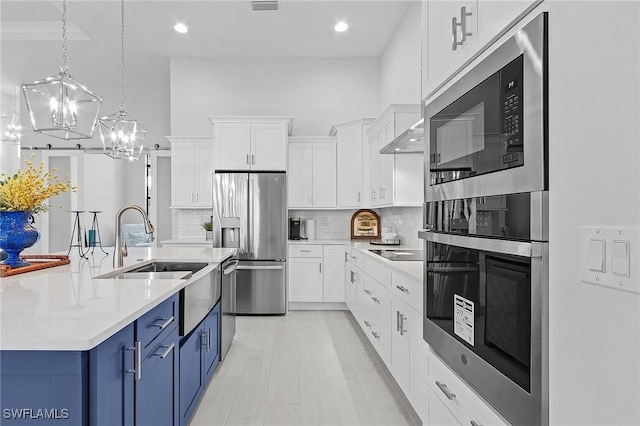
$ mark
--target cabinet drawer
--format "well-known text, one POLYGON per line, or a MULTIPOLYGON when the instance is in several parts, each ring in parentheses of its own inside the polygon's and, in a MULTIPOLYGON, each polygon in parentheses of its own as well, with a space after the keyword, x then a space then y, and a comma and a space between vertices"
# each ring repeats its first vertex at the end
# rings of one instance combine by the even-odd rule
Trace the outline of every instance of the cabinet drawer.
POLYGON ((414 309, 421 314, 423 313, 423 283, 416 279, 412 279, 394 271, 392 274, 392 279, 391 292, 414 309))
POLYGON ((164 338, 172 329, 178 325, 178 295, 176 294, 151 310, 136 321, 135 329, 136 333, 135 339, 141 342, 143 359, 149 354, 151 350, 155 349, 154 345, 154 341, 164 338))
POLYGON ((480 425, 506 425, 505 421, 496 413, 465 383, 442 361, 431 350, 429 354, 428 383, 434 392, 449 409, 460 418, 464 424, 471 424, 471 420, 480 425))
POLYGON ((317 257, 322 258, 323 254, 322 247, 321 245, 302 245, 295 244, 297 245, 289 245, 288 250, 288 257, 317 257))
POLYGON ((391 272, 389 267, 368 256, 365 260, 365 269, 369 275, 381 284, 387 287, 391 287, 391 272))
POLYGON ((365 299, 371 308, 377 312, 386 322, 390 323, 391 305, 391 294, 379 283, 367 276, 364 281, 364 287, 365 299))
POLYGON ((364 268, 365 264, 364 259, 364 255, 361 253, 356 249, 348 249, 347 254, 348 252, 348 259, 356 265, 361 268, 364 268))

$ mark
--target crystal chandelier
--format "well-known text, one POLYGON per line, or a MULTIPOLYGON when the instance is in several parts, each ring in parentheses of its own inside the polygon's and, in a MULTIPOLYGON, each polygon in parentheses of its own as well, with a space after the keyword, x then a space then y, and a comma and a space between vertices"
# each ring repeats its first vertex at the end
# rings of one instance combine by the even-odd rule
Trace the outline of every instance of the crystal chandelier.
POLYGON ((121 0, 121 92, 121 103, 119 111, 109 116, 104 117, 99 120, 99 129, 104 151, 105 154, 115 159, 120 159, 135 160, 139 159, 143 149, 143 144, 146 132, 139 124, 136 120, 127 117, 125 101, 125 53, 124 37, 125 25, 124 0, 121 0))
POLYGON ((13 111, 13 112, 0 116, 0 119, 2 123, 1 128, 0 141, 15 145, 20 144, 21 140, 22 132, 22 127, 20 123, 20 116, 17 111, 13 111))
POLYGON ((32 126, 34 131, 65 140, 76 139, 90 139, 95 129, 102 99, 71 76, 68 71, 67 61, 66 0, 63 0, 62 8, 63 40, 63 63, 58 74, 42 79, 30 84, 23 84, 22 88, 25 98, 32 126))

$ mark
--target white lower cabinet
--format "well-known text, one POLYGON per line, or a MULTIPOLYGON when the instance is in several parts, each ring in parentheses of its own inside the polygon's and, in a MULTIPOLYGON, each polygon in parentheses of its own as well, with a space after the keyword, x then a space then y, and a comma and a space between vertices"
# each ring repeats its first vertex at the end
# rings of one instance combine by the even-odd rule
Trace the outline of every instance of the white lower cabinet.
POLYGON ((345 286, 344 282, 345 270, 345 254, 343 245, 322 245, 290 244, 288 264, 289 302, 345 302, 345 286))
POLYGON ((425 425, 433 426, 466 425, 494 425, 503 426, 509 424, 496 412, 434 353, 423 339, 422 284, 419 279, 398 271, 387 264, 355 248, 348 248, 344 286, 347 304, 362 329, 425 425))

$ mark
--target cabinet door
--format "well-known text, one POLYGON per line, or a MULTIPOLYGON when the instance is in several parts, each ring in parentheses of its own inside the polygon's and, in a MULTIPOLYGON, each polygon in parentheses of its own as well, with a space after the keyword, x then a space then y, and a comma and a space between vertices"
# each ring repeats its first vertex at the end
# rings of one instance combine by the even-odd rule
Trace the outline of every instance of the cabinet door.
POLYGON ((369 136, 369 161, 370 175, 369 173, 370 188, 369 201, 371 206, 375 206, 379 204, 379 167, 378 160, 379 156, 378 139, 378 132, 372 131, 369 136))
POLYGON ((141 371, 141 378, 135 382, 135 416, 137 425, 176 425, 179 421, 179 391, 178 387, 179 379, 179 361, 178 348, 179 342, 178 327, 174 327, 173 331, 159 343, 142 362, 141 371))
POLYGON ((201 367, 201 349, 204 345, 205 339, 204 325, 201 325, 193 330, 192 334, 183 341, 180 348, 180 381, 179 385, 180 425, 186 425, 197 405, 199 395, 204 386, 204 378, 201 367))
POLYGON ((252 133, 250 123, 216 123, 214 126, 214 143, 217 147, 218 162, 216 160, 217 169, 224 170, 250 170, 251 139, 252 133))
POLYGON ((134 346, 134 338, 133 325, 131 324, 89 352, 89 361, 90 375, 89 382, 89 425, 133 425, 134 419, 134 374, 127 372, 134 368, 134 352, 128 349, 134 346))
POLYGON ((313 165, 312 170, 313 176, 313 207, 336 207, 336 145, 333 143, 313 143, 313 165))
POLYGON ((322 302, 323 298, 322 265, 322 258, 289 258, 288 266, 289 274, 289 302, 322 302))
POLYGON ((270 170, 281 171, 286 170, 287 138, 287 125, 284 123, 251 123, 251 168, 254 170, 270 170))
POLYGON ((326 302, 345 302, 345 295, 344 278, 345 264, 344 259, 345 255, 344 246, 340 245, 325 245, 323 248, 323 266, 324 270, 323 279, 323 300, 326 302))
POLYGON ((204 321, 205 343, 203 347, 204 359, 204 369, 205 379, 204 383, 208 383, 211 378, 220 359, 219 331, 220 329, 220 304, 218 303, 206 318, 204 321))
POLYGON ((391 356, 391 363, 394 377, 404 392, 408 392, 409 386, 410 339, 411 331, 411 319, 409 313, 409 309, 405 304, 395 297, 392 297, 392 316, 391 339, 392 343, 391 356))
POLYGON ((289 207, 303 208, 312 206, 313 196, 313 151, 312 144, 306 143, 289 143, 289 158, 288 177, 287 181, 288 187, 288 201, 289 207))
POLYGON ((212 187, 214 168, 213 145, 209 143, 199 143, 194 145, 196 146, 195 155, 197 188, 196 195, 196 205, 199 207, 212 207, 212 187))
POLYGON ((337 135, 337 182, 341 183, 337 186, 337 207, 361 207, 363 204, 362 200, 363 196, 363 161, 367 161, 363 157, 363 129, 361 124, 353 128, 340 130, 337 135))
POLYGON ((195 160, 195 144, 191 143, 177 143, 171 145, 171 177, 172 187, 171 191, 172 201, 172 206, 177 207, 192 207, 195 203, 195 199, 196 177, 194 168, 195 160))
POLYGON ((386 132, 385 125, 383 125, 378 129, 377 138, 377 143, 376 150, 378 167, 377 168, 377 185, 376 189, 378 194, 377 201, 378 199, 377 205, 382 205, 387 204, 385 191, 386 191, 388 168, 388 158, 392 157, 392 155, 379 153, 380 149, 386 144, 386 132))
POLYGON ((426 93, 430 93, 450 76, 469 59, 470 59, 477 50, 477 22, 478 18, 477 9, 477 0, 463 1, 453 1, 431 0, 427 2, 427 73, 428 71, 426 93), (456 18, 456 22, 461 23, 461 18, 465 19, 466 32, 472 34, 462 41, 461 27, 455 27, 456 39, 462 43, 453 49, 453 33, 452 20, 456 18), (470 16, 461 17, 461 7, 465 7, 470 16))

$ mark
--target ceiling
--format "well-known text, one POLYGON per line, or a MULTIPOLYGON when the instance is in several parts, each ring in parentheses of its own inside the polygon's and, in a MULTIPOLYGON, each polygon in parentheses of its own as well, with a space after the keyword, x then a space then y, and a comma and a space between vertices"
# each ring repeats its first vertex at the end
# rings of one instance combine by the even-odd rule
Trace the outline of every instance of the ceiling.
MULTIPOLYGON (((278 11, 252 11, 250 0, 153 1, 127 0, 125 4, 126 42, 127 55, 132 53, 156 56, 190 56, 208 58, 287 57, 377 57, 381 55, 413 0, 380 1, 376 0, 347 0, 339 1, 317 0, 280 0, 278 11), (332 29, 340 19, 349 22, 350 28, 346 33, 337 33, 332 29), (184 22, 190 29, 188 34, 177 34, 172 27, 178 21, 184 22)), ((4 47, 19 44, 27 46, 49 40, 51 49, 60 49, 62 1, 1 0, 0 5, 0 36, 4 47)), ((118 54, 120 47, 120 2, 116 0, 67 0, 68 38, 101 49, 104 54, 118 54)))

